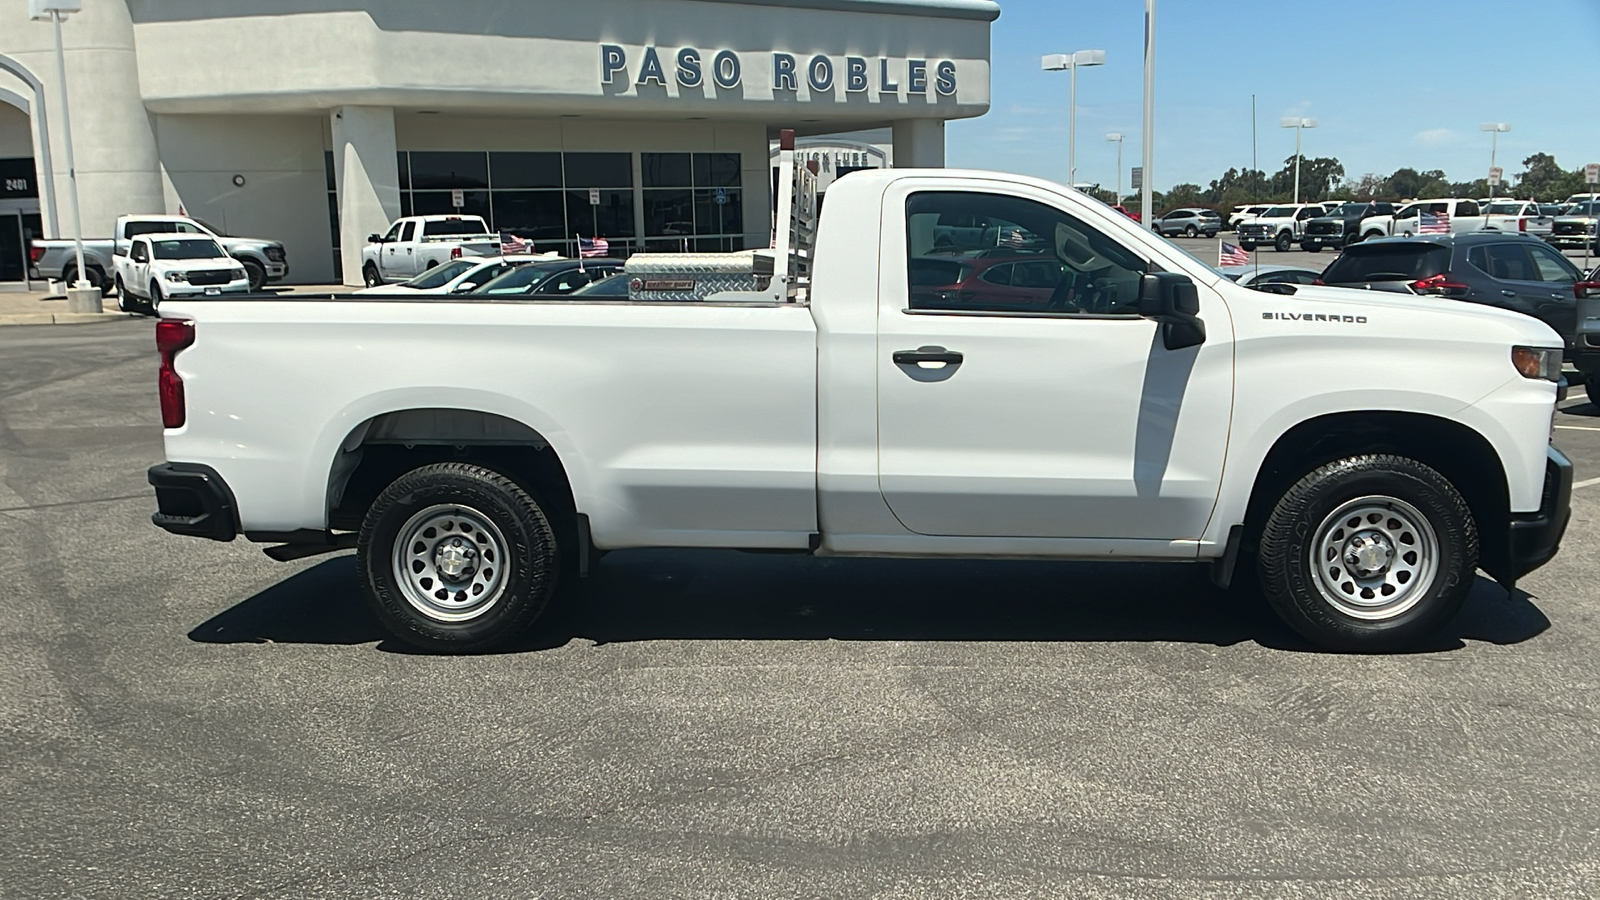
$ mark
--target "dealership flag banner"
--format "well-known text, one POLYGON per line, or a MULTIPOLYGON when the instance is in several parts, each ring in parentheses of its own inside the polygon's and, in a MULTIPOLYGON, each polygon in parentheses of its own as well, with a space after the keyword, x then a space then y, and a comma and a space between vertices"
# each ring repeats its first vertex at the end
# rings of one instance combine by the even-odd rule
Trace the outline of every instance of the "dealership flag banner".
POLYGON ((1235 245, 1225 242, 1221 242, 1219 250, 1219 266, 1241 266, 1250 264, 1250 253, 1235 245))
POLYGON ((578 245, 580 258, 601 257, 609 254, 609 243, 605 237, 596 237, 591 239, 580 236, 578 238, 578 245))
POLYGON ((505 232, 500 232, 500 248, 502 255, 520 254, 527 253, 530 248, 529 242, 515 235, 505 232))

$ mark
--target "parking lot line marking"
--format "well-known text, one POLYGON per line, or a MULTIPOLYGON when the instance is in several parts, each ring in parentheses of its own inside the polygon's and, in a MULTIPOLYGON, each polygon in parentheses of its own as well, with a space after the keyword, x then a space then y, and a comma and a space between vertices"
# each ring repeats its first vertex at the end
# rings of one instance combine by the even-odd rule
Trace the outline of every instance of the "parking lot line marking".
POLYGON ((1554 428, 1558 429, 1571 430, 1600 431, 1600 427, 1579 426, 1559 425, 1555 425, 1554 428))
POLYGON ((1577 489, 1598 484, 1600 484, 1600 477, 1596 477, 1580 481, 1573 484, 1573 489, 1577 489))

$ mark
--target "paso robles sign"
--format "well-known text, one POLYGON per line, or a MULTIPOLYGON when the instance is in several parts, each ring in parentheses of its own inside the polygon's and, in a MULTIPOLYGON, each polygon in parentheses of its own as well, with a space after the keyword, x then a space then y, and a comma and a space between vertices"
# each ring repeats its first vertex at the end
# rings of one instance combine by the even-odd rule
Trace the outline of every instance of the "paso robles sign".
MULTIPOLYGON (((874 92, 883 95, 954 95, 957 90, 957 71, 954 61, 928 59, 815 55, 806 60, 793 54, 775 51, 761 56, 763 79, 769 75, 772 91, 798 93, 803 85, 813 94, 831 94, 842 88, 846 94, 874 92)), ((750 57, 725 48, 708 56, 694 47, 660 50, 653 46, 642 47, 633 60, 621 45, 607 44, 600 47, 600 78, 602 85, 667 86, 669 82, 684 90, 703 89, 708 82, 726 91, 741 86, 750 57)))

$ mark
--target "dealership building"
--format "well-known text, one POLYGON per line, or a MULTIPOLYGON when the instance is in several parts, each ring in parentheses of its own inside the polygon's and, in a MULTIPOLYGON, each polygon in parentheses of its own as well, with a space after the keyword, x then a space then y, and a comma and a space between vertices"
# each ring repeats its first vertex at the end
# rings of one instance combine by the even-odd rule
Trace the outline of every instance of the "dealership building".
MULTIPOLYGON (((781 127, 811 138, 830 179, 857 167, 943 165, 945 121, 984 114, 990 104, 990 24, 1000 12, 992 0, 325 0, 84 0, 62 26, 79 197, 86 237, 107 237, 120 213, 186 212, 232 234, 283 240, 293 283, 360 282, 360 245, 401 215, 457 212, 482 215, 493 228, 533 240, 538 248, 572 251, 577 235, 606 237, 617 255, 636 250, 714 250, 768 245, 772 142, 781 127)), ((16 249, 30 236, 68 235, 71 222, 53 27, 27 18, 28 3, 13 0, 0 6, 0 281, 21 279, 16 249)))

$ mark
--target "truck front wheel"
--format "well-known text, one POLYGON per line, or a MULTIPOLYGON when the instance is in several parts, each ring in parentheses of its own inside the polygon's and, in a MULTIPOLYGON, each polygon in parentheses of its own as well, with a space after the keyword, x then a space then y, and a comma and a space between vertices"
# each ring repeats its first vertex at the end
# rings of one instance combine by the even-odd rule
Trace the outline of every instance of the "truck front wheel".
POLYGON ((1348 652, 1386 651, 1412 646, 1454 617, 1471 587, 1480 551, 1475 524, 1463 498, 1437 471, 1415 460, 1391 455, 1364 455, 1329 463, 1304 476, 1279 499, 1263 529, 1259 549, 1259 576, 1265 595, 1277 613, 1295 630, 1321 647, 1348 652))
POLYGON ((1279 252, 1288 252, 1292 246, 1292 235, 1287 231, 1283 231, 1277 237, 1275 243, 1275 249, 1279 252))
POLYGON ((490 469, 467 463, 439 463, 418 468, 398 478, 377 497, 365 516, 358 536, 357 557, 365 595, 375 614, 395 636, 421 649, 453 653, 481 650, 507 642, 522 633, 547 606, 557 585, 560 563, 555 534, 542 506, 516 482, 490 469))
POLYGON ((369 262, 364 265, 363 270, 364 282, 366 287, 374 287, 382 285, 383 282, 376 266, 373 263, 369 262))
POLYGON ((1589 375, 1585 377, 1584 386, 1587 399, 1596 406, 1600 406, 1600 375, 1589 375))

